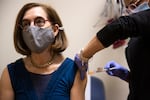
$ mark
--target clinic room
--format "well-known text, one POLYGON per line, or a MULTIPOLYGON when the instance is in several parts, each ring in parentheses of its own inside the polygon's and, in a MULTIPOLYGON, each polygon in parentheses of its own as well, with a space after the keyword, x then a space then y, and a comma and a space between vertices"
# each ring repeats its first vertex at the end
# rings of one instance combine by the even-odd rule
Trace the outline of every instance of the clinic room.
MULTIPOLYGON (((2 75, 2 72, 5 67, 9 64, 17 60, 18 59, 23 58, 26 56, 16 52, 14 45, 14 30, 16 18, 18 13, 23 6, 27 3, 34 2, 41 3, 45 3, 53 7, 59 15, 62 22, 63 26, 59 27, 60 31, 63 28, 64 31, 68 40, 68 46, 64 52, 63 53, 64 56, 69 58, 74 59, 76 53, 80 52, 81 49, 90 41, 93 36, 95 36, 98 31, 105 26, 107 22, 110 17, 109 18, 103 15, 102 14, 103 11, 103 14, 108 12, 110 14, 111 12, 109 6, 112 4, 107 3, 106 5, 106 1, 112 1, 110 0, 0 0, 0 10, 1 14, 0 19, 0 48, 1 46, 0 53, 1 56, 0 61, 0 75, 2 75)), ((122 44, 118 45, 114 44, 105 49, 100 52, 97 52, 89 61, 89 63, 87 73, 87 82, 85 94, 85 100, 127 100, 128 94, 129 92, 128 83, 116 77, 113 77, 109 75, 104 71, 97 72, 95 71, 99 68, 103 68, 108 61, 114 60, 126 67, 128 70, 128 67, 125 56, 125 47, 127 46, 127 42, 128 40, 127 39, 122 41, 122 44), (97 82, 99 83, 94 83, 97 82)), ((1 88, 1 83, 0 86, 1 88)), ((62 99, 65 100, 67 99, 62 99)))

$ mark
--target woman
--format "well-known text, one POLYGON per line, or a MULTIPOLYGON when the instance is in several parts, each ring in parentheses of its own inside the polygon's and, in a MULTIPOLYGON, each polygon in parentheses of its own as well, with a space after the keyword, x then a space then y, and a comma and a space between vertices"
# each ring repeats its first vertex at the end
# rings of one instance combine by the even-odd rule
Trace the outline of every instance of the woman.
POLYGON ((75 64, 72 59, 63 57, 62 53, 67 47, 67 39, 60 19, 56 11, 51 7, 43 4, 37 3, 29 3, 24 5, 20 11, 17 17, 14 32, 14 45, 17 52, 25 56, 24 58, 20 58, 13 62, 9 64, 4 70, 1 77, 0 84, 1 84, 0 91, 0 100, 85 100, 84 96, 86 83, 86 78, 83 82, 80 79, 79 73, 75 64))

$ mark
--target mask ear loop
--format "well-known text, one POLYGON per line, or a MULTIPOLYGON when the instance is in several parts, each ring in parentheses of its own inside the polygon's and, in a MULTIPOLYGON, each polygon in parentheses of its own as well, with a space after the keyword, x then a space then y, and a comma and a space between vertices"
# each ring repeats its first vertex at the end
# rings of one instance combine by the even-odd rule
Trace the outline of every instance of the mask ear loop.
POLYGON ((56 24, 53 26, 58 28, 56 29, 63 31, 64 29, 65 28, 61 27, 57 24, 56 24))
POLYGON ((57 25, 56 23, 54 27, 57 27, 57 31, 56 29, 57 33, 56 32, 55 37, 57 35, 59 31, 63 31, 65 29, 63 27, 59 27, 58 23, 57 25))
POLYGON ((64 28, 62 27, 57 28, 60 30, 64 30, 64 28))

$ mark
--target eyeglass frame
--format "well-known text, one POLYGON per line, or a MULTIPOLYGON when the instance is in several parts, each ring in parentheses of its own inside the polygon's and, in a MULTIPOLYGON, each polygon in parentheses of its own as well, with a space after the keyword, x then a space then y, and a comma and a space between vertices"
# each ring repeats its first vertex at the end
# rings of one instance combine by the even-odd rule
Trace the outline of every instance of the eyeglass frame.
MULTIPOLYGON (((46 21, 50 21, 48 19, 46 20, 42 17, 39 16, 35 18, 34 21, 33 21, 35 26, 42 27, 45 25, 46 21), (35 21, 37 20, 40 19, 38 18, 42 19, 43 22, 39 23, 35 21), (39 25, 38 26, 38 24, 39 24, 39 25), (40 26, 40 24, 41 24, 41 25, 40 26)), ((19 25, 23 30, 30 26, 32 21, 31 21, 27 19, 23 19, 20 25, 19 25), (23 21, 27 21, 28 23, 25 25, 23 25, 23 21)))
POLYGON ((132 1, 134 0, 132 0, 128 6, 128 8, 133 9, 135 9, 140 3, 141 5, 141 0, 132 1))

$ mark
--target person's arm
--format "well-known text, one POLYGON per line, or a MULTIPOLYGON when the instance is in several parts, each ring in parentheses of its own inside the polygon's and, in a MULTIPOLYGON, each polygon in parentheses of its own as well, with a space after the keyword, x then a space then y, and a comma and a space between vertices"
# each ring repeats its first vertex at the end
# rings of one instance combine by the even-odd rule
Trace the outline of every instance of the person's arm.
POLYGON ((103 49, 104 49, 104 48, 103 44, 99 41, 97 37, 95 36, 96 37, 92 37, 94 38, 90 40, 92 41, 88 41, 90 42, 82 49, 82 56, 89 59, 97 52, 103 49))
POLYGON ((81 80, 80 78, 80 74, 78 70, 77 73, 78 74, 76 74, 73 86, 71 90, 71 99, 69 100, 85 100, 85 92, 87 81, 87 76, 83 79, 85 80, 81 80))
POLYGON ((3 72, 1 76, 0 83, 0 100, 14 100, 14 93, 11 85, 10 78, 8 72, 7 67, 6 67, 3 72))
POLYGON ((80 72, 80 76, 81 80, 83 80, 86 74, 88 67, 88 60, 97 52, 103 49, 104 47, 101 43, 96 36, 95 36, 84 49, 81 50, 79 54, 76 54, 75 59, 74 57, 75 63, 76 63, 78 68, 80 72))
POLYGON ((82 51, 82 56, 86 58, 90 58, 97 52, 103 49, 105 48, 103 47, 107 47, 114 43, 117 40, 121 39, 125 39, 129 37, 135 37, 140 36, 149 37, 150 28, 148 28, 150 25, 150 9, 148 10, 142 11, 138 13, 129 15, 130 16, 122 16, 112 22, 113 23, 108 24, 103 28, 97 32, 96 36, 94 36, 84 48, 82 51))

